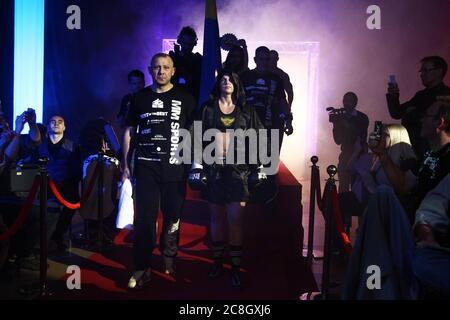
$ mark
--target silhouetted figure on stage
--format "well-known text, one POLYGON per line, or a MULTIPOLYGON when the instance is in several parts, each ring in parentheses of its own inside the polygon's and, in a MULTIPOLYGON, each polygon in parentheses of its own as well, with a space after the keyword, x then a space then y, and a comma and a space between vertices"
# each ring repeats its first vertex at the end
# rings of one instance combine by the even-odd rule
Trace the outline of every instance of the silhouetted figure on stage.
POLYGON ((389 83, 388 91, 386 96, 389 112, 392 118, 397 119, 401 119, 404 126, 408 131, 412 145, 419 160, 428 148, 426 140, 420 137, 421 122, 431 104, 435 101, 438 96, 450 95, 450 88, 442 82, 447 72, 448 68, 447 62, 442 58, 438 56, 425 57, 421 61, 421 66, 419 72, 422 83, 426 88, 417 92, 412 99, 404 103, 400 104, 400 92, 397 83, 389 83))
POLYGON ((361 142, 367 141, 367 134, 369 123, 368 117, 363 113, 356 110, 358 99, 356 94, 352 92, 347 92, 343 98, 344 113, 334 117, 330 117, 330 120, 333 124, 333 136, 335 143, 341 146, 341 152, 339 156, 338 170, 339 186, 339 193, 346 192, 350 190, 350 176, 348 172, 347 165, 353 153, 353 147, 356 140, 359 136, 361 142))
POLYGON ((241 78, 244 86, 247 98, 247 102, 254 106, 261 122, 267 129, 278 129, 280 134, 279 150, 281 147, 284 131, 289 135, 293 133, 292 124, 292 115, 284 93, 283 84, 282 80, 276 75, 269 71, 270 51, 267 47, 262 46, 256 49, 254 60, 256 64, 256 68, 243 73, 241 78))
POLYGON ((283 82, 283 87, 286 93, 287 97, 287 99, 290 109, 292 108, 293 99, 294 99, 293 87, 288 74, 278 67, 279 55, 277 51, 275 50, 271 50, 270 55, 269 70, 274 73, 279 77, 280 77, 283 82))
POLYGON ((249 70, 248 65, 248 55, 247 46, 245 40, 241 38, 238 43, 231 48, 228 54, 223 66, 224 70, 238 74, 240 76, 245 72, 249 70))
MULTIPOLYGON (((256 68, 243 73, 241 79, 245 90, 247 103, 253 105, 261 123, 268 131, 267 149, 269 154, 273 148, 278 152, 275 156, 270 154, 272 160, 278 164, 283 138, 285 132, 289 135, 293 133, 292 122, 292 115, 284 92, 282 80, 276 75, 269 71, 270 50, 264 46, 256 48, 254 60, 256 64, 256 68), (272 141, 272 133, 278 133, 278 141, 272 141), (278 144, 278 148, 275 148, 275 144, 278 144)), ((273 202, 278 192, 278 187, 276 174, 272 175, 268 175, 268 182, 264 184, 252 194, 252 201, 261 202, 268 204, 273 202)))
POLYGON ((174 50, 169 53, 174 62, 175 70, 175 74, 172 78, 172 84, 181 86, 191 93, 197 103, 198 103, 201 78, 202 55, 198 53, 193 53, 193 49, 197 44, 198 39, 195 30, 188 26, 184 26, 177 37, 177 42, 175 45, 174 50))

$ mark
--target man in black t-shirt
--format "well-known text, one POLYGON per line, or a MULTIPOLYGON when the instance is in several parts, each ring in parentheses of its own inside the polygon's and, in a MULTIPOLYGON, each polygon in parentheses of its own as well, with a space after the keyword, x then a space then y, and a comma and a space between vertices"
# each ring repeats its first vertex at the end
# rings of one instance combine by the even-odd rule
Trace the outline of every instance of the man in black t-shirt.
POLYGON ((438 100, 429 107, 422 119, 422 125, 420 135, 428 144, 431 148, 424 155, 418 174, 418 183, 417 196, 420 202, 430 190, 436 187, 441 180, 450 172, 450 103, 438 100))
MULTIPOLYGON (((175 86, 170 82, 175 70, 172 59, 169 55, 161 53, 156 55, 152 58, 149 71, 153 79, 153 85, 136 94, 131 105, 126 121, 127 127, 125 131, 123 144, 124 160, 128 156, 130 141, 130 133, 139 127, 136 139, 135 170, 134 174, 136 181, 135 197, 136 205, 134 252, 135 271, 128 284, 129 289, 139 289, 150 281, 152 252, 156 245, 156 219, 160 207, 163 214, 164 220, 160 243, 166 274, 174 274, 175 270, 174 260, 178 249, 180 216, 185 196, 185 167, 177 156, 181 142, 180 130, 189 128, 193 120, 195 105, 193 97, 185 90, 175 86)), ((123 161, 123 179, 129 178, 130 174, 127 162, 123 161)))

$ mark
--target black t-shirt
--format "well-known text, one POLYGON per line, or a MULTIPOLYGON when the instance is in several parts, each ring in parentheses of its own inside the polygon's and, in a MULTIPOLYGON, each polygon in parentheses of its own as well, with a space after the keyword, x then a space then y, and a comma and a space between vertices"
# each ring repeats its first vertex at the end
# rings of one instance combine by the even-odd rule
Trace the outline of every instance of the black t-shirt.
POLYGON ((254 69, 244 73, 241 78, 245 91, 247 99, 247 103, 253 105, 257 113, 262 124, 267 128, 281 128, 282 122, 280 119, 280 113, 286 113, 288 108, 282 80, 275 74, 270 72, 266 72, 260 73, 254 69))
MULTIPOLYGON (((234 118, 232 125, 229 121, 225 121, 230 125, 225 129, 241 130, 244 132, 250 129, 256 130, 258 136, 260 130, 265 128, 261 122, 253 106, 247 104, 245 105, 237 105, 232 113, 225 116, 234 118)), ((217 99, 209 100, 209 101, 203 105, 198 120, 202 122, 202 136, 208 129, 216 129, 220 130, 223 125, 221 118, 224 114, 221 111, 217 99)), ((254 156, 258 157, 259 151, 254 149, 253 147, 259 148, 259 143, 255 143, 251 148, 249 139, 234 139, 234 160, 239 159, 238 154, 239 153, 245 152, 245 163, 242 167, 247 168, 250 163, 249 158, 254 156), (251 150, 255 152, 253 155, 250 154, 251 150)), ((211 142, 207 141, 197 142, 203 144, 203 151, 211 142)), ((202 163, 203 159, 196 159, 197 163, 202 163)))
POLYGON ((216 120, 216 128, 222 132, 226 132, 227 129, 235 129, 235 123, 237 112, 237 107, 235 107, 233 111, 229 114, 225 114, 221 111, 219 106, 217 105, 216 105, 218 116, 216 120))
POLYGON ((188 92, 181 88, 174 86, 172 89, 164 93, 154 93, 150 87, 143 90, 136 94, 125 122, 127 126, 139 127, 137 134, 135 147, 136 151, 135 158, 138 164, 146 165, 152 167, 155 173, 164 182, 183 180, 184 169, 179 160, 176 156, 181 139, 179 129, 189 129, 193 120, 195 109, 195 105, 193 97, 188 92))

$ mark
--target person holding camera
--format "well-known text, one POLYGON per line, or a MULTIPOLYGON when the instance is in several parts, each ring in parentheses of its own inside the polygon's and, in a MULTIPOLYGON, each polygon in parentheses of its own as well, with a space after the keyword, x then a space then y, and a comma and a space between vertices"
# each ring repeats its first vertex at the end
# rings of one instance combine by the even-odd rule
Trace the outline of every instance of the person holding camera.
POLYGON ((184 87, 194 98, 196 103, 198 102, 200 91, 202 60, 202 55, 198 53, 193 53, 193 49, 197 44, 198 39, 195 30, 189 26, 184 26, 177 37, 177 42, 174 46, 174 51, 170 51, 169 54, 174 62, 175 69, 175 73, 171 80, 174 85, 178 85, 184 87))
MULTIPOLYGON (((14 162, 26 155, 25 149, 37 147, 41 142, 41 134, 38 126, 36 122, 36 115, 33 109, 29 108, 16 118, 14 130, 10 130, 8 123, 3 118, 1 126, 1 146, 4 165, 3 171, 0 176, 0 212, 6 225, 12 225, 18 214, 24 199, 11 191, 11 185, 10 170, 13 166, 14 162), (30 130, 28 134, 21 134, 28 122, 30 130)), ((39 266, 39 256, 33 249, 38 242, 39 238, 38 211, 38 207, 33 207, 28 218, 21 227, 19 231, 10 239, 9 248, 9 255, 16 264, 22 268, 33 270, 38 270, 39 266)))
POLYGON ((450 95, 450 88, 443 81, 448 69, 447 63, 442 57, 436 56, 425 57, 420 61, 421 65, 419 72, 422 83, 426 89, 417 92, 412 99, 401 104, 399 100, 400 96, 400 91, 393 75, 388 86, 388 90, 386 97, 389 113, 393 119, 401 119, 401 122, 408 131, 412 145, 419 160, 428 149, 427 140, 420 136, 421 126, 421 120, 425 117, 427 109, 435 102, 438 96, 450 95))
POLYGON ((28 108, 29 109, 16 117, 15 128, 13 132, 14 136, 11 142, 5 151, 10 160, 14 160, 25 157, 24 151, 34 148, 41 143, 41 132, 36 122, 36 115, 34 109, 28 108), (29 126, 29 133, 25 135, 21 134, 25 127, 26 122, 29 126))
POLYGON ((334 109, 330 115, 329 121, 333 124, 333 137, 336 144, 341 146, 341 152, 339 156, 338 169, 339 186, 338 189, 339 193, 350 191, 350 177, 348 173, 347 166, 349 160, 352 155, 355 142, 359 136, 361 142, 365 142, 367 139, 367 133, 369 124, 369 120, 366 114, 356 110, 358 99, 357 95, 353 92, 347 92, 343 98, 343 109, 334 109))

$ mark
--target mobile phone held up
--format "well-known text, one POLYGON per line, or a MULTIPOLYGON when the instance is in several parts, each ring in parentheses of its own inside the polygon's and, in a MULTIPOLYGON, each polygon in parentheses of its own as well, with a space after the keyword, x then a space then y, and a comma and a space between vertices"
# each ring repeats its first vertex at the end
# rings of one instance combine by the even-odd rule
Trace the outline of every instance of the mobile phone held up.
POLYGON ((374 136, 377 141, 379 141, 381 140, 382 130, 383 126, 382 121, 375 121, 374 130, 374 136))

